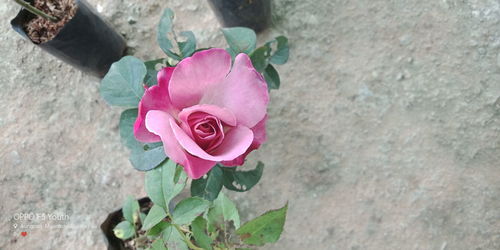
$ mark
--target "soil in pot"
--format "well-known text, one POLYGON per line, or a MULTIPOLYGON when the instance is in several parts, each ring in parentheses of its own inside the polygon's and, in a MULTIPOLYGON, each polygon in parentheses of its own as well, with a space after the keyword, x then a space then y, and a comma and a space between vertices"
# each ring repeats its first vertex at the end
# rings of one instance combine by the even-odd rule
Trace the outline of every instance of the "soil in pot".
POLYGON ((58 20, 57 22, 53 22, 42 17, 38 16, 32 19, 23 26, 27 34, 32 41, 37 44, 43 43, 52 40, 59 32, 64 26, 68 22, 73 18, 76 12, 77 6, 74 0, 33 0, 33 6, 47 14, 57 18, 58 20))

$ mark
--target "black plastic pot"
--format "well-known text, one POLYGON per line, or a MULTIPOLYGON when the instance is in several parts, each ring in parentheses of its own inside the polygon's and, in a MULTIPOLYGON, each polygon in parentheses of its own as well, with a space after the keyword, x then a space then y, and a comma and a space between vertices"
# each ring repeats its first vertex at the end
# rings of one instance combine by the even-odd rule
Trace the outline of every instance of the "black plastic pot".
POLYGON ((223 27, 232 27, 241 26, 250 28, 257 32, 264 30, 270 25, 271 19, 271 0, 209 0, 210 5, 216 14, 223 27))
MULTIPOLYGON (((123 241, 115 236, 113 232, 114 227, 118 224, 124 220, 121 208, 109 214, 105 221, 101 224, 100 228, 104 235, 108 246, 108 250, 123 250, 125 249, 123 241)), ((138 200, 141 212, 147 212, 152 206, 152 202, 147 196, 138 200)))
MULTIPOLYGON (((126 48, 126 43, 122 36, 113 29, 110 24, 103 20, 95 10, 84 0, 75 0, 77 7, 76 14, 60 31, 53 39, 47 42, 35 45, 64 61, 85 72, 101 77, 105 75, 113 62, 117 61, 125 54, 126 48)), ((22 9, 11 22, 13 29, 27 39, 31 41, 22 26, 36 16, 26 10, 22 9)))

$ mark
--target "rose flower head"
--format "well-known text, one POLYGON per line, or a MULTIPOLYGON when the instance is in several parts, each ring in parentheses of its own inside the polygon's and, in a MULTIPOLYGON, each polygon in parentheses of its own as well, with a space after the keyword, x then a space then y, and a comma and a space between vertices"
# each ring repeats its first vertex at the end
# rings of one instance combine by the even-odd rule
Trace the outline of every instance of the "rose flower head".
POLYGON ((265 141, 266 137, 265 125, 267 117, 267 107, 269 100, 267 85, 261 74, 256 71, 247 55, 242 53, 236 56, 232 66, 231 55, 223 49, 214 48, 198 52, 189 57, 182 60, 174 67, 165 67, 158 74, 158 84, 147 88, 139 104, 138 116, 134 126, 134 134, 137 140, 146 143, 163 142, 165 153, 172 160, 182 166, 190 178, 197 179, 206 174, 213 166, 219 162, 227 166, 233 166, 242 165, 247 154, 256 149, 265 141))

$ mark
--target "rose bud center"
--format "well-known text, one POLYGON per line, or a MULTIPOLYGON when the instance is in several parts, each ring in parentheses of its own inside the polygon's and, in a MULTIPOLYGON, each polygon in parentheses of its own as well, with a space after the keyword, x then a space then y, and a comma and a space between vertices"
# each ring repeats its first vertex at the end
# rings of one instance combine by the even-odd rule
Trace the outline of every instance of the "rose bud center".
POLYGON ((185 131, 190 134, 195 142, 203 149, 208 153, 216 149, 222 142, 224 138, 224 126, 222 122, 216 117, 202 112, 198 112, 191 115, 188 120, 188 126, 190 131, 185 131))

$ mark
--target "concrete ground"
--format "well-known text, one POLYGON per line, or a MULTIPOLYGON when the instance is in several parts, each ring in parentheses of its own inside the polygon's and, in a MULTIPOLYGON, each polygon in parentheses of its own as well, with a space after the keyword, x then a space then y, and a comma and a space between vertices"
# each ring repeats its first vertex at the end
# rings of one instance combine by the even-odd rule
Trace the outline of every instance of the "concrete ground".
MULTIPOLYGON (((500 249, 500 2, 493 0, 359 0, 306 1, 274 0, 274 27, 258 37, 262 43, 279 34, 288 36, 291 43, 291 58, 287 65, 278 67, 282 80, 282 89, 273 92, 269 108, 268 143, 250 157, 248 169, 259 159, 266 163, 265 174, 259 185, 246 194, 230 193, 242 211, 244 220, 290 201, 286 230, 280 242, 262 249, 500 249)), ((120 144, 117 127, 120 109, 107 106, 98 94, 99 80, 79 72, 23 40, 10 28, 9 21, 19 9, 11 2, 0 4, 0 90, 0 249, 106 249, 98 226, 108 213, 119 207, 127 194, 143 196, 143 174, 134 170, 128 162, 128 151, 120 144), (23 212, 41 215, 60 214, 64 218, 37 218, 53 227, 48 229, 18 227, 29 222, 18 218, 23 212), (58 223, 66 226, 56 229, 58 223)), ((155 44, 155 28, 164 7, 173 8, 177 15, 177 29, 193 30, 203 46, 225 46, 217 21, 205 2, 200 0, 181 0, 119 1, 89 0, 120 32, 124 33, 140 58, 153 59, 163 55, 155 44)))

